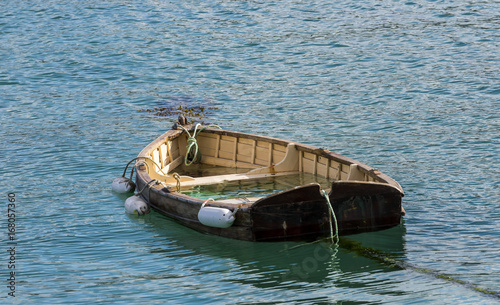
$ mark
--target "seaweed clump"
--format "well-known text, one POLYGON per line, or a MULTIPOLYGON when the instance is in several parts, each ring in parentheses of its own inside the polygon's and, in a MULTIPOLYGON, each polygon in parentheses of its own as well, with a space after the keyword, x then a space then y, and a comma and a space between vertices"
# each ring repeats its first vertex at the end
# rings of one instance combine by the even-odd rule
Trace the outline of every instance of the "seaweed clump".
POLYGON ((138 110, 142 112, 147 112, 155 116, 162 117, 177 117, 181 115, 188 118, 188 123, 193 123, 196 121, 203 121, 212 111, 219 109, 215 106, 201 105, 198 103, 194 103, 190 100, 186 100, 186 98, 171 98, 167 100, 159 102, 159 106, 148 108, 138 110))

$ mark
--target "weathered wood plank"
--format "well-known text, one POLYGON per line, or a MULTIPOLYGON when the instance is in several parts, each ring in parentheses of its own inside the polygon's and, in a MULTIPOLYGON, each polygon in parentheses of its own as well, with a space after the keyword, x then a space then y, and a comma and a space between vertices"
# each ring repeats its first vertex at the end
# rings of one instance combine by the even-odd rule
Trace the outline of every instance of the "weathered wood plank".
MULTIPOLYGON (((212 176, 195 178, 192 180, 181 183, 181 187, 184 188, 202 185, 207 185, 216 184, 235 181, 253 180, 289 175, 300 174, 297 172, 281 172, 279 173, 250 174, 246 173, 242 174, 232 174, 212 176)), ((175 186, 175 183, 166 183, 170 186, 175 186)))

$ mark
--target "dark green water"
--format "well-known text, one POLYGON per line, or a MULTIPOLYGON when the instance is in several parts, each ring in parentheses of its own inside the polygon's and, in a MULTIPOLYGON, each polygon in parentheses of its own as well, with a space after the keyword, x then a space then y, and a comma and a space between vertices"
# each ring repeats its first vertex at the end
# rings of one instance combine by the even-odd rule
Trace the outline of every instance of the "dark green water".
POLYGON ((6 1, 0 11, 0 115, 1 207, 0 304, 281 304, 499 304, 499 298, 479 290, 500 292, 500 159, 500 59, 500 4, 495 1, 306 1, 6 1), (405 188, 404 206, 408 214, 399 228, 351 236, 357 246, 332 247, 326 243, 250 243, 203 235, 169 221, 155 212, 140 218, 124 213, 124 196, 111 193, 110 182, 140 150, 170 127, 174 121, 140 110, 174 104, 211 107, 204 122, 216 123, 227 129, 273 136, 325 148, 359 160, 395 178, 405 188), (9 296, 10 273, 15 265, 15 297, 9 296), (9 193, 15 197, 15 217, 8 217, 9 193), (377 252, 398 261, 404 269, 386 263, 377 252), (8 235, 9 221, 15 219, 15 235, 8 235), (8 249, 15 246, 13 261, 8 249))

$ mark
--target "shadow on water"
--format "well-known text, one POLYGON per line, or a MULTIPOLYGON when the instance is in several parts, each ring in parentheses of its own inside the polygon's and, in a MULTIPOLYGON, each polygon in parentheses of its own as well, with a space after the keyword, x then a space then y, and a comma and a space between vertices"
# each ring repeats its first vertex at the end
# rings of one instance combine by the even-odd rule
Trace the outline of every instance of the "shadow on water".
POLYGON ((176 251, 188 252, 190 256, 216 261, 222 259, 231 265, 230 270, 224 267, 222 272, 236 272, 243 276, 232 277, 230 281, 262 288, 268 288, 282 285, 288 288, 303 288, 304 283, 316 284, 333 283, 336 288, 363 288, 366 284, 356 278, 378 273, 404 270, 416 272, 455 284, 494 298, 500 298, 499 292, 481 288, 474 284, 460 280, 434 270, 412 265, 407 259, 405 249, 405 239, 406 229, 404 223, 391 229, 375 232, 358 234, 340 238, 338 245, 334 245, 327 239, 310 243, 282 242, 261 243, 233 240, 200 233, 180 225, 153 211, 144 218, 144 222, 151 224, 150 228, 160 240, 164 240, 165 247, 157 244, 149 251, 169 258, 173 244, 176 251))
MULTIPOLYGON (((151 224, 150 228, 161 241, 151 248, 149 252, 159 254, 167 258, 172 254, 174 248, 176 252, 189 253, 189 256, 212 261, 224 260, 225 264, 229 264, 232 271, 249 276, 232 277, 232 281, 236 281, 241 284, 250 284, 256 287, 264 288, 285 285, 290 288, 300 284, 301 288, 305 283, 318 284, 334 281, 336 287, 358 288, 360 283, 351 283, 345 275, 355 276, 361 270, 365 275, 371 272, 391 272, 397 269, 378 264, 369 259, 360 257, 351 251, 325 241, 320 241, 311 243, 279 242, 260 243, 235 240, 200 233, 180 225, 153 211, 144 218, 144 222, 151 224)), ((370 246, 376 246, 385 253, 391 253, 391 257, 395 257, 404 260, 404 242, 405 227, 401 225, 393 229, 366 234, 358 237, 366 240, 370 246)))

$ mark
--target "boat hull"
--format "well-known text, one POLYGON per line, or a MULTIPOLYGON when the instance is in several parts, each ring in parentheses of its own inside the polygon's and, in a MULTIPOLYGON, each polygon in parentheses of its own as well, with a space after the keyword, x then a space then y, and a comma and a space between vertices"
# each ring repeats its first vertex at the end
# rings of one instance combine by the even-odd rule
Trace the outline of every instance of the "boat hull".
MULTIPOLYGON (((403 191, 397 182, 377 171, 361 163, 331 152, 300 144, 277 139, 241 133, 215 130, 208 130, 209 135, 201 141, 206 143, 210 138, 217 139, 205 146, 210 147, 217 145, 220 147, 220 151, 202 159, 227 164, 232 160, 222 160, 222 141, 236 142, 232 162, 236 168, 243 162, 237 159, 238 154, 242 155, 241 160, 256 159, 263 150, 258 146, 268 142, 270 149, 266 152, 270 157, 267 166, 247 166, 254 169, 247 175, 237 175, 235 179, 257 178, 283 173, 279 171, 285 166, 287 170, 312 171, 319 175, 321 166, 325 166, 326 176, 332 180, 331 187, 328 192, 328 198, 336 217, 331 216, 328 200, 323 196, 323 188, 317 183, 299 185, 251 202, 210 202, 206 205, 236 211, 234 224, 227 228, 219 228, 203 225, 198 219, 198 213, 205 200, 185 195, 174 187, 175 184, 169 174, 164 176, 153 170, 156 163, 162 163, 158 167, 163 167, 164 173, 176 168, 172 164, 182 156, 182 131, 171 130, 152 143, 138 155, 146 160, 136 164, 136 182, 139 189, 146 188, 142 195, 151 208, 185 226, 204 233, 242 240, 255 241, 312 240, 331 236, 338 226, 338 234, 342 235, 381 230, 399 225, 401 221, 403 191), (251 143, 248 139, 254 140, 253 149, 246 156, 238 143, 251 143), (161 147, 166 144, 169 153, 161 153, 161 147), (274 144, 283 148, 277 152, 271 150, 274 144), (155 178, 163 183, 154 185, 150 183, 155 178), (280 156, 278 162, 273 162, 273 154, 280 156), (317 164, 307 165, 310 159, 316 160, 317 164), (365 180, 364 181, 344 179, 347 177, 365 180), (344 168, 353 170, 344 174, 344 168), (172 152, 179 149, 178 157, 172 152), (177 140, 181 145, 173 145, 177 140), (166 155, 164 163, 161 155, 166 155), (310 158, 297 159, 303 156, 310 158), (338 168, 336 174, 333 168, 338 168)), ((219 177, 181 178, 179 185, 191 186, 197 183, 219 183, 219 177)), ((212 153, 206 148, 201 148, 202 152, 212 153)), ((224 179, 230 179, 231 175, 224 175, 224 179)))

